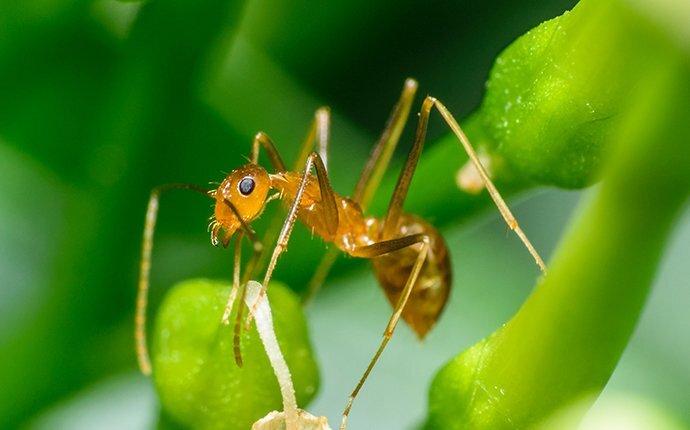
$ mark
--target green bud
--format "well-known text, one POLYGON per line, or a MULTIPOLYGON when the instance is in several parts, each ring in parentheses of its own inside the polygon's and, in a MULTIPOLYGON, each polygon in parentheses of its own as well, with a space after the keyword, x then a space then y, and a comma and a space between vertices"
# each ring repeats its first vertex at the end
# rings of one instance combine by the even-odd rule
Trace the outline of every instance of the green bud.
MULTIPOLYGON (((235 362, 233 352, 233 324, 221 325, 221 319, 230 289, 229 284, 206 280, 188 280, 171 289, 158 312, 153 337, 153 374, 156 388, 165 414, 177 422, 190 427, 206 429, 249 429, 253 423, 273 410, 282 410, 282 401, 278 384, 254 325, 249 331, 243 331, 241 342, 244 365, 241 369, 235 362)), ((273 282, 268 290, 277 338, 292 375, 299 406, 304 407, 314 398, 319 386, 318 369, 310 346, 305 318, 298 298, 284 285, 273 282)), ((230 320, 234 322, 234 311, 230 320)))

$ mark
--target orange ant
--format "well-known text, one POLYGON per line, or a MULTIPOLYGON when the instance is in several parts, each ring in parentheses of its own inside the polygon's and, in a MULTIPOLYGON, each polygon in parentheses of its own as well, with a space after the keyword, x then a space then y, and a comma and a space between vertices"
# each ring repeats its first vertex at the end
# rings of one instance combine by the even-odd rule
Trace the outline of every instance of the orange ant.
MULTIPOLYGON (((327 152, 331 114, 327 108, 317 110, 294 171, 304 166, 301 173, 287 170, 272 140, 264 133, 257 133, 252 144, 250 162, 230 173, 216 189, 209 191, 191 184, 169 184, 155 188, 151 194, 146 215, 138 291, 135 335, 139 365, 143 374, 150 374, 151 368, 146 345, 145 322, 152 244, 160 194, 171 189, 186 189, 198 192, 215 200, 214 216, 209 227, 213 246, 220 243, 226 247, 235 234, 233 284, 222 321, 227 324, 236 296, 240 293, 235 328, 235 359, 240 366, 239 338, 242 304, 244 300, 244 286, 256 269, 264 246, 248 224, 260 216, 267 203, 274 199, 283 200, 289 208, 265 273, 259 298, 265 294, 280 255, 285 251, 295 222, 299 220, 325 241, 334 243, 336 248, 352 256, 371 259, 377 279, 394 309, 385 329, 380 345, 350 396, 343 414, 341 429, 345 428, 353 402, 390 339, 401 316, 421 340, 434 325, 448 300, 451 283, 451 269, 447 246, 437 229, 421 218, 403 211, 403 205, 419 158, 423 148, 430 111, 435 107, 457 138, 509 228, 517 234, 544 273, 546 267, 497 190, 468 139, 452 115, 440 101, 428 95, 423 101, 413 145, 401 172, 384 218, 380 219, 363 215, 388 165, 408 117, 417 88, 416 81, 407 78, 399 99, 378 142, 373 149, 350 198, 340 196, 331 188, 327 167, 327 152), (254 252, 240 280, 241 242, 245 235, 252 243, 254 252), (275 172, 270 173, 258 164, 259 150, 263 147, 275 172)), ((313 297, 334 262, 336 253, 328 251, 309 285, 307 298, 313 297)), ((249 324, 255 309, 251 309, 247 318, 249 324)))

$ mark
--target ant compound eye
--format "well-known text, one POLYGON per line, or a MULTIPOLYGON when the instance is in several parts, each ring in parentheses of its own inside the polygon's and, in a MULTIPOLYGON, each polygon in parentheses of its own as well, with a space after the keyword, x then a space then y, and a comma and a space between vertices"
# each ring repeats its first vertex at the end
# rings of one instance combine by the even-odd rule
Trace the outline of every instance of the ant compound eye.
POLYGON ((247 196, 252 193, 255 187, 255 182, 253 178, 249 177, 245 177, 239 182, 238 187, 239 190, 242 195, 247 196))

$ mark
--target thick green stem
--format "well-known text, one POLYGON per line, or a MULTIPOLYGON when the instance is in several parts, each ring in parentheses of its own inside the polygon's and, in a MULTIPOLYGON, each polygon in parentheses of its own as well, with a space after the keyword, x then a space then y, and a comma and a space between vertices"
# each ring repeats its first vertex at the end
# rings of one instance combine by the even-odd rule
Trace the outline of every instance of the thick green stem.
MULTIPOLYGON (((550 266, 549 272, 514 318, 491 336, 455 358, 438 373, 431 387, 429 428, 521 428, 539 421, 560 407, 587 394, 600 393, 612 373, 630 337, 652 283, 655 271, 676 218, 690 192, 690 131, 686 125, 690 108, 690 67, 686 56, 648 27, 639 26, 640 31, 628 34, 628 43, 644 37, 644 46, 655 46, 644 54, 652 64, 630 95, 633 108, 621 116, 620 127, 609 132, 615 145, 601 188, 563 241, 550 266)), ((629 19, 626 7, 618 2, 610 2, 608 20, 629 19)))

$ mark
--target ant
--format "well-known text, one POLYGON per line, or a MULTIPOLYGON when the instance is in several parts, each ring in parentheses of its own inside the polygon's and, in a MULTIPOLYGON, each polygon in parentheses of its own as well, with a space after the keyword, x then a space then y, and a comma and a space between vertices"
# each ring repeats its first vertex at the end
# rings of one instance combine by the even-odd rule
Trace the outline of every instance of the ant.
MULTIPOLYGON (((348 399, 340 428, 345 429, 353 402, 392 336, 401 316, 421 340, 435 324, 447 301, 451 285, 451 268, 447 246, 437 229, 418 216, 403 212, 403 205, 418 161, 424 145, 428 121, 432 108, 436 109, 460 142, 477 174, 507 224, 523 242, 542 272, 546 272, 545 264, 526 236, 491 180, 486 170, 465 134, 447 108, 435 98, 428 96, 423 101, 413 144, 400 174, 385 216, 380 219, 364 215, 386 169, 408 118, 418 84, 414 79, 407 79, 398 102, 393 109, 383 132, 372 151, 350 198, 338 195, 330 185, 327 165, 330 113, 326 107, 317 110, 294 169, 288 171, 272 140, 263 131, 257 134, 252 143, 249 163, 229 173, 218 187, 210 191, 192 184, 168 184, 154 188, 151 193, 146 214, 138 289, 135 336, 140 370, 150 375, 151 367, 146 345, 145 322, 153 237, 160 195, 170 189, 188 189, 215 200, 214 214, 209 225, 212 244, 227 247, 235 235, 233 284, 221 322, 227 325, 236 297, 240 294, 235 325, 235 361, 241 366, 239 339, 245 291, 244 287, 259 265, 264 246, 249 224, 260 216, 269 200, 280 199, 287 205, 288 211, 266 270, 256 304, 265 294, 280 255, 285 251, 294 225, 299 220, 325 241, 336 245, 324 257, 309 285, 307 300, 312 298, 326 277, 339 250, 355 257, 371 259, 377 279, 394 309, 385 329, 380 345, 348 399), (240 280, 241 242, 245 235, 253 244, 253 254, 240 280), (270 173, 258 164, 260 148, 265 150, 275 173, 270 173)), ((249 312, 246 322, 250 324, 256 305, 249 312)))

